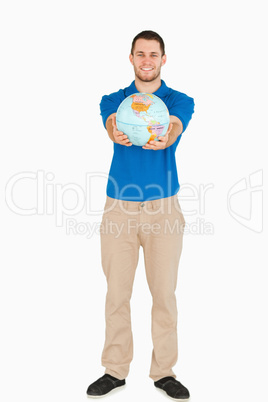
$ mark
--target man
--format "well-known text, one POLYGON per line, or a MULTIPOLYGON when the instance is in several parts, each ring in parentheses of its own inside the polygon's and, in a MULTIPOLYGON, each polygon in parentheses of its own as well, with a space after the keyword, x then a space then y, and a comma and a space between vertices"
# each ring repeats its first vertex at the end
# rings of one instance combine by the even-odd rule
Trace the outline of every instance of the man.
POLYGON ((102 222, 101 243, 102 264, 108 287, 107 291, 105 312, 106 322, 106 332, 105 343, 102 355, 102 364, 106 369, 104 375, 88 387, 86 394, 90 397, 102 396, 115 389, 124 385, 133 356, 133 341, 131 328, 130 303, 135 272, 138 260, 140 246, 143 247, 147 280, 152 296, 152 332, 153 348, 150 374, 155 386, 163 390, 171 397, 177 400, 190 398, 189 391, 177 380, 172 368, 177 360, 177 311, 175 294, 178 267, 182 246, 183 229, 185 222, 178 201, 177 195, 179 188, 175 155, 176 148, 192 116, 194 109, 194 100, 184 94, 167 87, 160 75, 162 66, 166 63, 166 57, 164 43, 161 37, 153 31, 143 31, 134 38, 129 59, 134 68, 135 79, 130 86, 102 98, 100 106, 103 122, 110 138, 114 143, 114 153, 111 165, 107 187, 107 197, 102 222), (142 147, 133 145, 125 134, 116 130, 116 112, 121 102, 127 97, 137 92, 154 94, 162 99, 168 108, 170 116, 170 124, 166 135, 148 143, 142 147))

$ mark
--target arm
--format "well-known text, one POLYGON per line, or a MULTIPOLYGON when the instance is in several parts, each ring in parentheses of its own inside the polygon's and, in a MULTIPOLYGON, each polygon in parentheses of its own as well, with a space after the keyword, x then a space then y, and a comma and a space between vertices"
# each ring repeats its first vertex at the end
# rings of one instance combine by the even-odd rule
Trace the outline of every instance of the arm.
POLYGON ((112 113, 108 118, 106 122, 106 129, 111 140, 116 143, 127 146, 131 146, 132 144, 129 140, 127 136, 122 132, 118 131, 116 125, 116 113, 112 113))
POLYGON ((164 149, 170 146, 177 140, 178 136, 182 133, 183 129, 183 126, 181 120, 175 116, 170 116, 170 124, 167 132, 164 137, 163 135, 158 137, 159 141, 155 141, 155 140, 151 141, 144 146, 143 145, 143 149, 148 149, 157 150, 164 149))

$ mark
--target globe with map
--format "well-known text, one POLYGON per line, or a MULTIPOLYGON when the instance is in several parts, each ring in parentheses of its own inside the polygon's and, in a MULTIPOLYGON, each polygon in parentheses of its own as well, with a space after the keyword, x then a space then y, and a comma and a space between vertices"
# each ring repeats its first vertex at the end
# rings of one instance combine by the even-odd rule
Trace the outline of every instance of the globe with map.
POLYGON ((164 102, 160 98, 153 94, 147 93, 136 93, 126 98, 119 106, 116 115, 116 121, 117 129, 127 135, 132 144, 138 146, 144 146, 148 141, 157 140, 159 136, 164 136, 168 129, 170 123, 168 110, 164 102))

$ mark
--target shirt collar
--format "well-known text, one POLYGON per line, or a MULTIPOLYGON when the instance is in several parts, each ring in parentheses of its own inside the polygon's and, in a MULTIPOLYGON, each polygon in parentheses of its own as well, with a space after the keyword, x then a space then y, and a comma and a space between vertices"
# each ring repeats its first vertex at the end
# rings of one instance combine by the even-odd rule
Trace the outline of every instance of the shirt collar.
MULTIPOLYGON (((161 80, 161 85, 159 89, 153 93, 155 95, 161 98, 167 95, 168 93, 168 88, 163 80, 161 80)), ((125 92, 127 97, 135 93, 137 93, 139 92, 136 87, 135 85, 135 81, 133 81, 130 86, 126 88, 126 92, 125 92)))

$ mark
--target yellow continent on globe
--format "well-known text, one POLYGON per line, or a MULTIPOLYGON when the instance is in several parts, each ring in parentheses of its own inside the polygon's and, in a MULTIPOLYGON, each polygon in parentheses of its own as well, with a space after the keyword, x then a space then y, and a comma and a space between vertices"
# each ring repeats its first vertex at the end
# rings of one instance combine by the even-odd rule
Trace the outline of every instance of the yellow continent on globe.
POLYGON ((157 136, 157 135, 152 133, 152 126, 147 126, 147 129, 151 135, 148 141, 148 142, 155 139, 157 136))
POLYGON ((150 106, 151 105, 146 105, 141 103, 133 102, 131 106, 132 109, 139 112, 147 112, 150 106))

